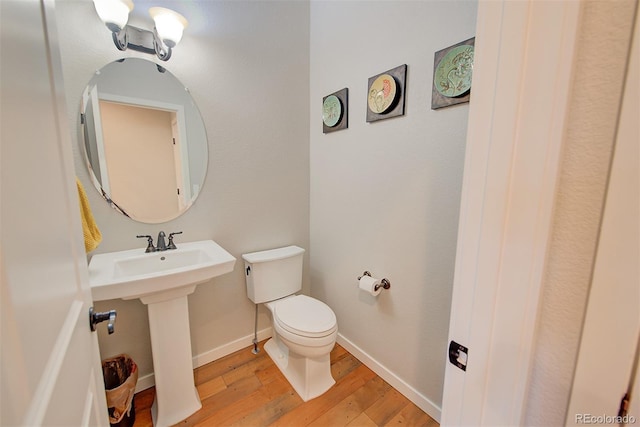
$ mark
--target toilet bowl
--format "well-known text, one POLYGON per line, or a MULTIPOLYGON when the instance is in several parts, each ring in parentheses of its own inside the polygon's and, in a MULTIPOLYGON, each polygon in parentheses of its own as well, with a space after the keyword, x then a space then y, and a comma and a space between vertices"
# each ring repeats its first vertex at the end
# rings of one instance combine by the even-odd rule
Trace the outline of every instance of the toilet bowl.
POLYGON ((304 295, 296 295, 273 302, 265 304, 271 310, 273 322, 273 337, 265 344, 264 348, 300 397, 305 401, 311 400, 327 391, 335 382, 330 371, 330 353, 335 344, 337 335, 337 325, 334 313, 328 306, 320 301, 304 295), (315 322, 317 314, 322 313, 322 322, 315 322))
POLYGON ((335 383, 330 370, 330 353, 335 344, 338 330, 336 316, 329 306, 322 302, 309 296, 295 294, 301 289, 302 275, 302 261, 304 249, 294 246, 281 248, 244 255, 248 297, 255 303, 265 303, 271 314, 272 320, 273 336, 264 345, 265 350, 301 398, 306 402, 324 393, 335 383))
POLYGON ((292 350, 301 355, 308 357, 317 357, 330 352, 335 344, 337 335, 337 324, 335 314, 327 305, 316 299, 303 295, 296 295, 265 304, 272 311, 273 327, 278 337, 292 350))

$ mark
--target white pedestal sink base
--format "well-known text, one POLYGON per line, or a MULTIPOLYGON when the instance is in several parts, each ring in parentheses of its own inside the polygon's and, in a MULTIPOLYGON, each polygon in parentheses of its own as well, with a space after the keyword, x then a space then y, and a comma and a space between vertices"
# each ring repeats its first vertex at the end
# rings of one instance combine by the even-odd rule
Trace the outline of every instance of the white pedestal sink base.
POLYGON ((154 425, 161 427, 173 425, 183 420, 201 408, 199 397, 194 383, 187 296, 194 292, 197 285, 209 282, 213 278, 233 271, 236 259, 211 239, 195 242, 179 243, 176 249, 159 252, 145 253, 142 248, 94 255, 89 262, 89 280, 94 301, 100 301, 119 298, 126 300, 139 298, 148 308, 156 391, 156 395, 152 410, 154 425))
POLYGON ((183 420, 194 413, 202 407, 194 382, 187 295, 159 302, 146 301, 141 297, 142 302, 148 305, 148 310, 155 380, 156 394, 152 409, 153 424, 157 427, 164 427, 173 425, 183 420))

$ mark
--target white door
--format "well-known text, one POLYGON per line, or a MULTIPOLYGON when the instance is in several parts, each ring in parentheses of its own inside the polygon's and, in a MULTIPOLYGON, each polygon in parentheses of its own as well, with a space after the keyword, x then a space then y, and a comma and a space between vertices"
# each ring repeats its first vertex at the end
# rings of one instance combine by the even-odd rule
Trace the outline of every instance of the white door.
MULTIPOLYGON (((576 50, 575 42, 581 14, 581 2, 554 2, 494 0, 479 2, 474 73, 474 94, 470 106, 466 157, 449 337, 468 348, 468 354, 459 354, 458 361, 467 371, 447 363, 443 400, 442 425, 522 425, 534 346, 535 331, 544 265, 547 254, 559 158, 568 106, 567 100, 576 50)), ((630 163, 622 185, 614 189, 613 174, 609 196, 622 196, 620 216, 603 220, 613 223, 612 235, 601 238, 598 256, 611 255, 611 277, 603 276, 605 288, 601 294, 591 293, 589 304, 600 299, 612 310, 600 318, 608 323, 603 330, 607 340, 594 340, 591 348, 614 356, 604 363, 585 365, 581 392, 592 396, 602 391, 596 373, 610 380, 622 373, 617 380, 624 387, 611 393, 613 397, 607 407, 596 404, 572 406, 566 420, 568 424, 613 423, 605 416, 615 416, 631 371, 638 329, 638 71, 628 77, 636 84, 630 95, 637 105, 629 111, 629 142, 622 160, 630 163), (625 294, 615 294, 612 284, 620 276, 629 285, 625 294), (628 337, 623 346, 611 342, 613 336, 628 337), (618 316, 624 311, 629 315, 628 324, 618 316), (594 416, 577 419, 577 413, 594 416)), ((636 396, 629 413, 638 419, 638 380, 636 376, 636 396)), ((606 323, 588 321, 597 329, 606 323)), ((594 291, 599 268, 594 273, 594 291)), ((580 357, 590 351, 582 347, 580 357)), ((632 51, 638 56, 637 43, 632 51)))
POLYGON ((73 174, 69 131, 64 103, 60 63, 52 0, 11 0, 0 2, 1 148, 0 262, 1 306, 1 371, 0 424, 4 426, 21 425, 29 426, 48 425, 108 425, 107 411, 96 336, 90 332, 88 310, 92 303, 80 224, 78 203, 73 174))
MULTIPOLYGON (((638 17, 637 17, 619 122, 614 156, 612 165, 587 310, 567 418, 566 425, 582 425, 592 422, 604 424, 626 420, 615 420, 621 401, 633 380, 633 366, 638 364, 637 356, 640 329, 640 129, 637 124, 640 113, 640 66, 638 17)), ((640 420, 639 407, 631 407, 627 421, 631 425, 640 420)), ((636 386, 631 396, 640 394, 640 389, 636 386)))
POLYGON ((580 9, 580 2, 558 2, 494 0, 479 2, 477 24, 472 98, 470 103, 465 162, 449 335, 449 340, 463 347, 456 349, 454 345, 449 354, 453 362, 446 365, 441 424, 445 426, 521 425, 529 372, 532 360, 535 325, 549 237, 565 118, 567 113, 574 47, 580 9))

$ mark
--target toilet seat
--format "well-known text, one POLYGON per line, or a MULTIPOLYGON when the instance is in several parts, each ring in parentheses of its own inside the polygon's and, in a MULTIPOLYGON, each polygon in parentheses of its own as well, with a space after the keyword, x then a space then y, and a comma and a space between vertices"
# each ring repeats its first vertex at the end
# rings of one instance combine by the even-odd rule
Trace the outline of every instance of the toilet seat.
POLYGON ((337 329, 337 323, 335 313, 325 303, 302 294, 280 300, 274 307, 273 314, 274 320, 281 328, 290 333, 301 337, 310 338, 322 338, 333 334, 337 329))

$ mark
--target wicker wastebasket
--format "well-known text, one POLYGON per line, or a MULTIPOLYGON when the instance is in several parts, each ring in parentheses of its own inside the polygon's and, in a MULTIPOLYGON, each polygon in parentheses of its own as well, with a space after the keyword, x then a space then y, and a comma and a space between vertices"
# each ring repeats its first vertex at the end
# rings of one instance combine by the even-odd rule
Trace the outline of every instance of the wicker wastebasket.
POLYGON ((102 360, 102 367, 105 386, 107 403, 109 414, 109 421, 111 426, 124 427, 132 427, 135 421, 134 394, 138 376, 138 370, 137 366, 131 357, 126 354, 121 354, 114 357, 102 360))

